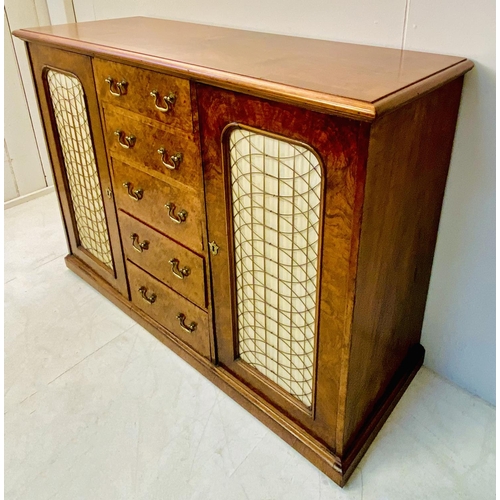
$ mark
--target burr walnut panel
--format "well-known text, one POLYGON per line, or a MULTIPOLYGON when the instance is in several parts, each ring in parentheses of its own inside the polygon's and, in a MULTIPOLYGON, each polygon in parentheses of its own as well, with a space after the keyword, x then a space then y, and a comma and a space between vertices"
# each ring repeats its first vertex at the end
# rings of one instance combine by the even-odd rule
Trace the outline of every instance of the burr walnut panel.
POLYGON ((210 357, 210 349, 208 319, 207 313, 193 304, 129 261, 127 261, 127 267, 132 303, 179 338, 189 346, 205 357, 210 357))
POLYGON ((219 362, 258 390, 330 447, 335 448, 335 432, 339 398, 330 396, 339 393, 342 362, 340 355, 346 330, 349 326, 349 309, 353 292, 350 280, 351 260, 356 251, 357 239, 352 236, 359 218, 358 185, 364 174, 365 148, 369 131, 367 124, 319 113, 203 85, 197 86, 207 204, 208 234, 220 245, 219 254, 211 259, 215 320, 219 362), (277 384, 271 384, 255 370, 250 371, 237 355, 237 313, 236 280, 234 264, 237 260, 234 247, 237 243, 233 234, 233 210, 230 202, 232 186, 229 152, 220 143, 226 144, 228 131, 239 124, 268 135, 283 136, 296 143, 303 143, 317 155, 322 169, 322 186, 317 195, 324 205, 316 208, 321 221, 318 225, 322 242, 317 258, 319 296, 316 353, 316 370, 311 384, 313 388, 311 407, 308 411, 277 384), (220 201, 222 192, 226 202, 220 201))
POLYGON ((123 213, 119 213, 119 222, 121 231, 122 245, 127 259, 131 261, 200 307, 206 308, 206 292, 204 259, 131 217, 123 213))
POLYGON ((149 122, 139 115, 109 106, 104 106, 104 113, 106 142, 110 155, 160 179, 191 189, 202 191, 202 179, 201 160, 198 146, 193 135, 159 124, 149 122))
POLYGON ((190 84, 188 80, 142 69, 132 66, 95 58, 93 62, 96 85, 100 102, 127 109, 134 112, 165 124, 183 129, 189 132, 193 131, 193 125, 190 94, 190 84))
POLYGON ((53 171, 54 182, 57 192, 70 252, 92 271, 128 298, 128 288, 115 207, 111 194, 111 183, 92 71, 92 61, 90 57, 36 44, 29 44, 28 50, 53 171), (62 86, 52 78, 57 75, 64 75, 70 79, 62 86))
POLYGON ((194 251, 198 253, 203 253, 206 246, 204 215, 204 203, 203 194, 172 185, 147 174, 118 160, 112 159, 112 170, 115 200, 120 209, 140 220, 194 251))

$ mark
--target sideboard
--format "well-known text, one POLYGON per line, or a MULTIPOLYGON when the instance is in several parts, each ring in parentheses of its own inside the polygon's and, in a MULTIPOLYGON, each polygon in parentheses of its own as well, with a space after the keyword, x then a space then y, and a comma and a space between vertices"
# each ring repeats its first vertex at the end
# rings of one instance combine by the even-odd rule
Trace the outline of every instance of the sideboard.
POLYGON ((67 266, 253 414, 337 483, 343 486, 424 360, 420 337, 439 220, 456 125, 464 74, 474 66, 464 58, 269 34, 146 18, 126 18, 15 31, 15 35, 26 41, 68 243, 67 266))

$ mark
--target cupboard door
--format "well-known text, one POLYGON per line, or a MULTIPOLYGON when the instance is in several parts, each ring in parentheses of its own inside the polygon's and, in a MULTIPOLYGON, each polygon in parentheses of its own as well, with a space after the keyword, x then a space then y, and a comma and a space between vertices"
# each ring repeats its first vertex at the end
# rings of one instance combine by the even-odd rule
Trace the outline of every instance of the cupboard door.
POLYGON ((66 230, 70 251, 123 294, 128 296, 124 264, 110 179, 95 91, 91 61, 89 57, 48 47, 29 44, 29 50, 35 82, 58 193, 66 230))
POLYGON ((197 88, 207 204, 208 234, 211 245, 211 268, 218 363, 330 447, 335 448, 337 416, 342 407, 341 381, 342 351, 348 332, 351 289, 349 277, 352 231, 356 190, 355 179, 364 161, 358 154, 360 143, 366 140, 367 127, 360 123, 199 84, 197 88))

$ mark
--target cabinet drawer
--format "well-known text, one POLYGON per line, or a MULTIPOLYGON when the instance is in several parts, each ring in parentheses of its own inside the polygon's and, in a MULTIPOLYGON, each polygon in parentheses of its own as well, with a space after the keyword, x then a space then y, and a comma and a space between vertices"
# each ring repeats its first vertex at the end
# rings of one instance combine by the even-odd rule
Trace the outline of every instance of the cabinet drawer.
POLYGON ((135 219, 119 211, 119 224, 123 248, 127 258, 199 306, 206 307, 206 299, 204 259, 135 219))
POLYGON ((97 90, 101 103, 107 103, 133 111, 163 123, 189 131, 193 130, 190 93, 190 84, 188 80, 101 59, 94 59, 93 63, 97 90), (162 108, 167 108, 163 97, 172 95, 176 96, 173 104, 168 104, 168 110, 163 112, 156 108, 155 103, 162 108), (150 95, 155 91, 159 92, 157 97, 150 95), (125 81, 125 85, 118 85, 125 81))
POLYGON ((132 302, 140 309, 171 332, 177 337, 199 353, 208 358, 210 357, 210 349, 208 319, 208 314, 188 301, 166 286, 146 273, 129 261, 127 261, 127 268, 132 302))
POLYGON ((106 142, 109 151, 112 156, 140 169, 158 178, 202 192, 202 173, 199 149, 192 135, 162 125, 154 126, 142 119, 140 115, 106 106, 104 110, 106 142))
POLYGON ((135 168, 129 166, 118 160, 113 160, 112 165, 114 189, 114 195, 118 208, 130 214, 162 232, 196 252, 200 253, 204 251, 204 223, 205 217, 203 196, 196 192, 177 187, 161 181, 135 168))

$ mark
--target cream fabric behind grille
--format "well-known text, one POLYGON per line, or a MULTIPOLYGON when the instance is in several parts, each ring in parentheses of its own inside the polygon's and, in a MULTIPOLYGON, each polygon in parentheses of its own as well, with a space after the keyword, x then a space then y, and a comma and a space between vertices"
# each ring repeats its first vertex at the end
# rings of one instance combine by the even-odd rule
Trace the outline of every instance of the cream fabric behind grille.
POLYGON ((237 296, 239 353, 241 358, 309 407, 312 403, 316 313, 317 272, 320 216, 321 170, 318 158, 305 147, 243 129, 233 129, 229 138, 231 174, 237 296))
POLYGON ((102 196, 89 126, 82 85, 76 77, 65 74, 52 70, 47 70, 47 78, 64 160, 69 187, 81 246, 111 269, 113 268, 108 231, 103 204, 102 196))

